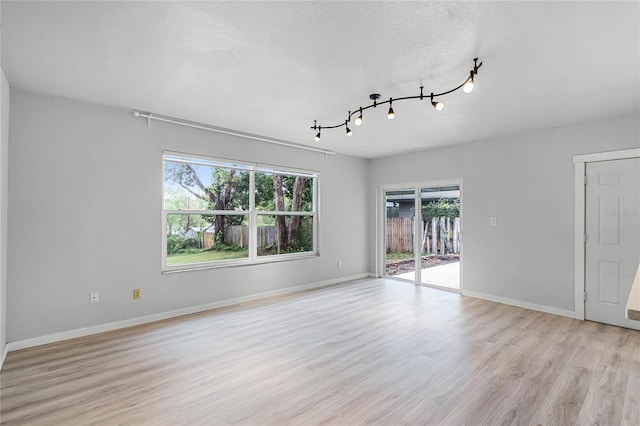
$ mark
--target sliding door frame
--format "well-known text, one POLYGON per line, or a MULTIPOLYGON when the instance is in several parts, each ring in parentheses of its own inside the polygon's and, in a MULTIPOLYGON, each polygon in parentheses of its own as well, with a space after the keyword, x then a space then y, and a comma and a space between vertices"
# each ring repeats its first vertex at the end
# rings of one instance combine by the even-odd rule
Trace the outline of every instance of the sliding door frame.
POLYGON ((378 186, 376 196, 376 238, 375 261, 376 277, 386 277, 386 191, 409 190, 414 190, 415 195, 414 200, 415 204, 414 225, 414 260, 416 267, 415 274, 415 285, 422 285, 421 280, 421 268, 416 266, 421 264, 420 259, 422 250, 421 243, 422 230, 421 195, 421 189, 434 187, 458 185, 460 189, 460 285, 459 293, 463 292, 463 267, 464 257, 463 253, 464 247, 463 239, 464 223, 464 198, 463 194, 464 190, 462 177, 446 179, 418 182, 391 184, 378 186))

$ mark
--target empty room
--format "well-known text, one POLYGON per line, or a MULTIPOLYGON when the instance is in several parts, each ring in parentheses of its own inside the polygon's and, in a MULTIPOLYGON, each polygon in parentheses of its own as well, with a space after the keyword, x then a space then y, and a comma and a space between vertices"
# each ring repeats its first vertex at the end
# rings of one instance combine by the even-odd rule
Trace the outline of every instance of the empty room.
POLYGON ((620 425, 640 425, 640 2, 230 1, 9 1, 0 1, 0 425, 357 425, 620 425))

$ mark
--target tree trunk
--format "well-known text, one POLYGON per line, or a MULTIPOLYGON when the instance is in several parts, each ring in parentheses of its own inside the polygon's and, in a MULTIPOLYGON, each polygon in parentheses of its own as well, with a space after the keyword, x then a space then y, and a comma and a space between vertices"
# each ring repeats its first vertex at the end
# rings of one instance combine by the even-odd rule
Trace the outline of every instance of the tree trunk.
POLYGON ((226 210, 233 200, 232 192, 233 184, 233 179, 235 174, 235 170, 231 169, 228 175, 224 190, 224 210, 226 210))
MULTIPOLYGON (((291 211, 300 211, 302 200, 302 193, 306 179, 300 176, 296 176, 293 189, 292 206, 291 211)), ((292 216, 290 222, 288 232, 288 242, 290 246, 295 247, 299 246, 299 235, 301 220, 301 216, 292 216)))
MULTIPOLYGON (((191 194, 197 198, 207 201, 216 210, 227 210, 233 200, 233 180, 236 171, 232 168, 222 183, 221 180, 215 179, 215 187, 205 186, 204 182, 201 180, 193 166, 189 164, 183 164, 181 169, 177 171, 174 181, 191 194), (194 183, 203 192, 201 194, 191 188, 194 183)), ((225 216, 219 215, 214 219, 215 229, 215 242, 226 244, 226 240, 225 229, 226 225, 225 216)), ((187 220, 187 228, 191 226, 189 218, 187 220)))
MULTIPOLYGON (((223 187, 219 184, 216 188, 215 201, 215 210, 226 210, 232 201, 232 196, 233 178, 236 171, 232 169, 229 173, 223 187)), ((226 225, 226 221, 225 223, 226 216, 217 214, 215 222, 216 241, 219 241, 220 243, 227 244, 227 240, 225 231, 226 225)))
MULTIPOLYGON (((281 251, 287 249, 288 236, 286 222, 286 217, 278 215, 275 217, 276 225, 276 236, 277 252, 279 255, 281 251)), ((273 180, 275 204, 275 211, 284 211, 283 183, 281 175, 274 175, 273 180)))
MULTIPOLYGON (((215 241, 226 245, 225 228, 225 215, 216 215, 215 218, 215 241)), ((219 185, 216 188, 215 201, 215 210, 224 210, 224 201, 221 195, 222 189, 219 185)))

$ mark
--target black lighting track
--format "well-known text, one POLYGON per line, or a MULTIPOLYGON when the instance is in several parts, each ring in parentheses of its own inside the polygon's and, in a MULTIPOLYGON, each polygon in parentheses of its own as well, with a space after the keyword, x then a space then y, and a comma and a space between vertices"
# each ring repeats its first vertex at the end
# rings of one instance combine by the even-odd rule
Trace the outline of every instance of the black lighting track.
POLYGON ((424 100, 425 98, 430 99, 432 105, 437 111, 441 111, 444 107, 443 103, 435 101, 435 99, 449 94, 461 89, 466 93, 470 93, 473 89, 475 83, 474 76, 478 74, 478 70, 482 66, 482 62, 478 63, 478 58, 473 58, 474 66, 466 80, 459 85, 452 89, 445 92, 424 94, 424 87, 420 85, 420 93, 419 95, 394 98, 390 97, 389 100, 378 102, 382 95, 375 93, 368 97, 374 102, 367 106, 357 108, 356 110, 348 112, 347 119, 342 123, 331 126, 326 126, 318 125, 316 119, 310 129, 319 130, 315 137, 316 142, 320 140, 320 134, 323 129, 330 129, 339 128, 345 126, 348 137, 353 134, 349 128, 348 125, 354 115, 359 114, 354 123, 358 126, 362 123, 362 112, 381 105, 390 104, 388 119, 396 117, 392 107, 393 102, 415 99, 424 100))

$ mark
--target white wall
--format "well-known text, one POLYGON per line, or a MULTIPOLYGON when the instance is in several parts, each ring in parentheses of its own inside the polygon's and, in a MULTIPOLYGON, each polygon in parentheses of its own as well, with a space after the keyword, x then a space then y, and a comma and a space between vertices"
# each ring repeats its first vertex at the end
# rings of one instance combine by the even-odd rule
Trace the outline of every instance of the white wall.
MULTIPOLYGON (((370 210, 375 208, 375 191, 381 185, 458 178, 463 178, 463 270, 464 290, 490 296, 510 299, 566 311, 574 311, 574 205, 574 172, 572 156, 578 154, 639 147, 638 116, 629 116, 582 124, 510 137, 506 137, 371 161, 369 172, 370 210), (489 228, 489 217, 497 217, 497 227, 489 228)), ((370 270, 375 270, 373 251, 370 270)), ((375 232, 375 224, 371 223, 371 232, 375 232)))
POLYGON ((7 203, 8 181, 8 156, 9 134, 9 104, 10 94, 8 82, 3 71, 1 72, 0 91, 0 368, 4 360, 7 338, 7 203))
POLYGON ((146 120, 134 117, 129 111, 12 90, 9 186, 9 213, 8 338, 11 342, 265 292, 368 272, 367 173, 368 161, 344 156, 328 156, 209 132, 156 122, 147 129, 146 120), (161 211, 162 149, 315 170, 321 173, 321 212, 320 258, 161 275, 161 211), (100 290, 100 304, 88 304, 91 290, 100 290), (132 301, 133 288, 141 288, 142 300, 132 301), (337 269, 336 260, 343 260, 343 269, 337 269))
POLYGON ((628 116, 370 161, 342 156, 328 157, 318 154, 155 122, 147 129, 145 120, 133 117, 129 111, 12 90, 8 213, 8 295, 7 342, 12 342, 295 286, 374 271, 374 214, 376 189, 379 185, 462 178, 464 190, 464 289, 468 291, 569 311, 573 311, 573 154, 639 147, 638 116, 628 116), (321 171, 321 258, 269 264, 168 274, 160 274, 161 236, 161 154, 163 149, 316 170, 321 171), (101 303, 89 305, 88 296, 91 290, 100 290, 101 303), (131 290, 142 288, 142 300, 132 301, 131 290), (497 228, 487 226, 490 215, 499 218, 497 228), (344 260, 344 269, 336 269, 336 260, 344 260))

